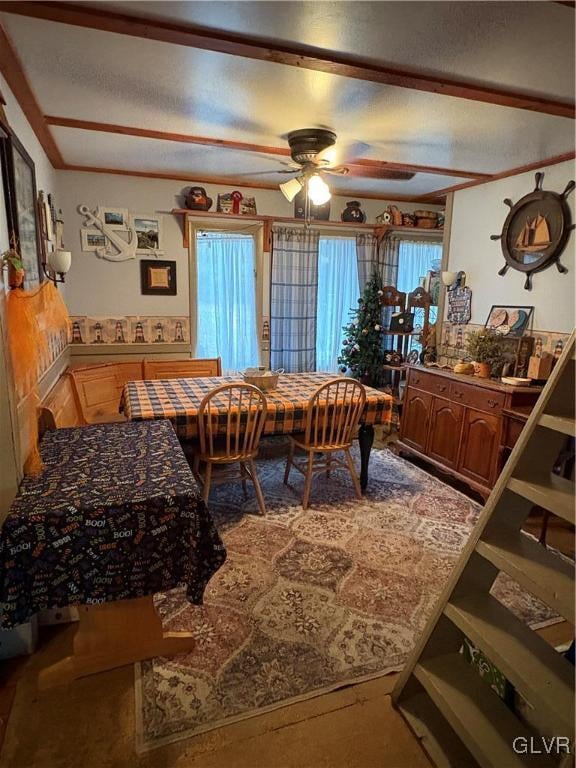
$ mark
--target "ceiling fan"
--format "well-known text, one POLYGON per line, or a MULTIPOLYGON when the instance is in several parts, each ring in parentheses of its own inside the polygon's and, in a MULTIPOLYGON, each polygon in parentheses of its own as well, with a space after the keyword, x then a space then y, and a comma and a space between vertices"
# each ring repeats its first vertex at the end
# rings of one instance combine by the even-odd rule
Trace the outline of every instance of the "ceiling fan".
POLYGON ((323 176, 327 174, 365 177, 396 180, 410 180, 415 174, 410 172, 390 169, 378 168, 368 165, 363 166, 358 159, 351 158, 345 163, 335 163, 338 153, 335 148, 337 137, 335 132, 322 128, 307 128, 289 132, 287 138, 291 153, 292 167, 278 170, 277 173, 297 175, 278 186, 286 198, 290 203, 302 189, 306 188, 310 201, 317 206, 327 202, 331 196, 330 190, 323 176))

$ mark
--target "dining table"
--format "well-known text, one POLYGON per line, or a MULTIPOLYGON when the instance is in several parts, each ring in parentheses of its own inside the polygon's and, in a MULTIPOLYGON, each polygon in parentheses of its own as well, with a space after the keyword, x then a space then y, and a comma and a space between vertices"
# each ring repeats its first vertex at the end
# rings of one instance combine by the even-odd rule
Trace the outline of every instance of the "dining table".
POLYGON ((164 637, 152 603, 152 595, 184 585, 189 603, 200 604, 209 579, 225 561, 226 553, 170 421, 110 423, 50 430, 43 435, 39 447, 44 467, 40 474, 25 476, 0 533, 0 629, 9 629, 23 623, 43 609, 78 605, 81 617, 73 654, 63 665, 72 678, 158 655, 171 655, 191 649, 190 639, 164 637), (125 606, 119 611, 110 607, 111 603, 125 606), (99 631, 97 617, 104 616, 99 631), (103 608, 99 613, 88 609, 103 608))
MULTIPOLYGON (((129 420, 137 422, 168 418, 180 439, 188 441, 197 439, 199 407, 204 397, 215 388, 226 383, 243 383, 242 375, 231 376, 166 379, 131 381, 126 383, 121 394, 120 409, 129 420)), ((297 434, 305 430, 310 399, 318 387, 335 378, 333 373, 289 373, 280 375, 277 388, 265 392, 267 403, 267 413, 263 432, 264 436, 297 434)), ((365 387, 366 401, 360 421, 358 436, 361 463, 360 480, 362 491, 367 489, 369 460, 374 438, 374 425, 388 424, 393 420, 393 396, 374 388, 365 387)), ((222 412, 222 425, 227 422, 227 414, 222 412)))

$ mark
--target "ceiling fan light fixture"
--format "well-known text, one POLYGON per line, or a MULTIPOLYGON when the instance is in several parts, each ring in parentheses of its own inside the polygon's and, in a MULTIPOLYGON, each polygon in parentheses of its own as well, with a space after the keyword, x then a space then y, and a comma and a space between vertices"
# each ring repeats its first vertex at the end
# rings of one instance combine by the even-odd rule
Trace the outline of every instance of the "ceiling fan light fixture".
POLYGON ((294 178, 280 184, 279 187, 282 193, 286 199, 290 202, 292 202, 296 196, 301 190, 303 186, 303 181, 299 178, 294 178))
POLYGON ((314 174, 309 177, 307 184, 307 189, 309 198, 312 203, 317 206, 325 204, 331 197, 331 193, 329 187, 319 174, 314 174))

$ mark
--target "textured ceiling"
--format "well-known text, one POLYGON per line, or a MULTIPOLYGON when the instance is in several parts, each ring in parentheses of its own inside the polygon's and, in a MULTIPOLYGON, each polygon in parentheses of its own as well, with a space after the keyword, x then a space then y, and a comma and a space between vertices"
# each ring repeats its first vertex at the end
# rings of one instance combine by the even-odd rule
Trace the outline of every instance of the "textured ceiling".
MULTIPOLYGON (((13 42, 42 111, 47 115, 273 146, 285 146, 285 133, 296 128, 320 125, 336 130, 341 146, 354 142, 363 158, 493 174, 565 153, 574 149, 574 122, 570 119, 346 78, 341 76, 53 22, 2 14, 1 21, 13 42)), ((85 3, 135 15, 192 22, 212 27, 347 52, 393 65, 561 99, 574 97, 574 10, 548 2, 472 3, 178 2, 85 3)), ((281 160, 267 155, 52 126, 52 132, 67 164, 205 176, 230 176, 273 183, 284 178, 272 173, 281 160)), ((423 195, 463 181, 448 175, 417 174, 410 182, 352 178, 336 179, 333 186, 368 193, 423 195)))

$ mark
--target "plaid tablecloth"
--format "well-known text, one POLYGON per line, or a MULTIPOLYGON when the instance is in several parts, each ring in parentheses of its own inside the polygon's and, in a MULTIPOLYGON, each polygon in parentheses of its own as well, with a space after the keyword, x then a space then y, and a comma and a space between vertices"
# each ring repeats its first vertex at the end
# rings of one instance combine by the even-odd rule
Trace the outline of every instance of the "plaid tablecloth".
POLYGON ((51 431, 46 433, 39 447, 46 467, 40 475, 26 477, 0 532, 0 627, 8 628, 24 622, 40 609, 76 604, 92 604, 143 596, 186 584, 190 601, 200 603, 207 582, 223 563, 227 555, 169 421, 150 423, 117 423, 51 431))
MULTIPOLYGON (((228 382, 242 382, 241 377, 209 377, 181 379, 135 381, 126 383, 121 398, 120 408, 131 421, 170 419, 179 437, 185 439, 195 438, 198 434, 197 416, 200 403, 209 391, 228 382)), ((268 405, 264 435, 291 434, 304 431, 306 422, 306 416, 309 398, 321 384, 335 377, 331 374, 313 373, 281 374, 278 389, 265 393, 268 405)), ((366 388, 366 404, 361 423, 368 425, 389 423, 392 417, 392 396, 371 388, 366 388)))

